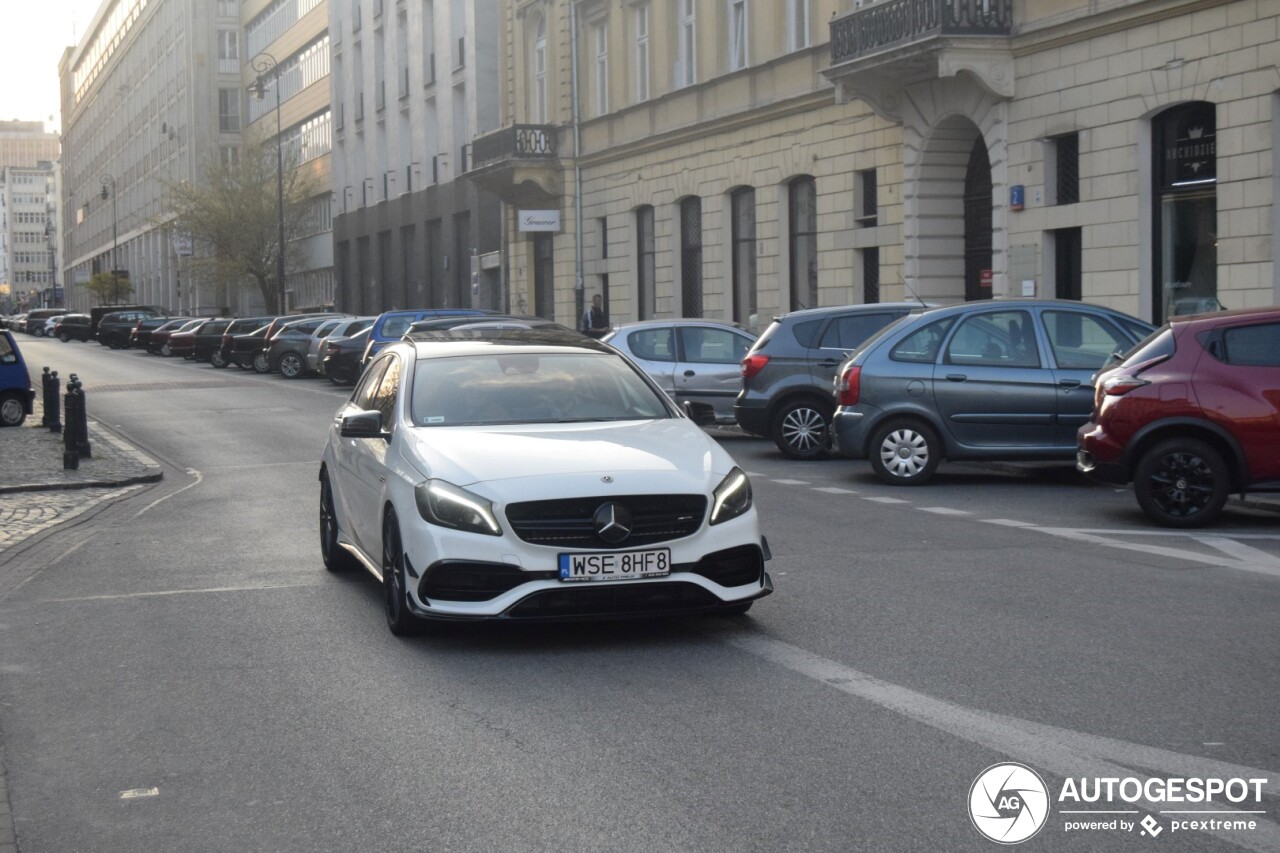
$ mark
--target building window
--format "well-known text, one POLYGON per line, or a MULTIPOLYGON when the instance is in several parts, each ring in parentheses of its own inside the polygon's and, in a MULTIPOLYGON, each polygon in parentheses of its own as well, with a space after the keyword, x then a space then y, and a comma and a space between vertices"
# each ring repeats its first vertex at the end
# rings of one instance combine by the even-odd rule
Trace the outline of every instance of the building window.
POLYGON ((638 308, 638 320, 652 319, 656 313, 656 268, 654 222, 654 207, 645 205, 639 208, 636 211, 638 308))
POLYGON ((1155 237, 1155 283, 1160 290, 1153 302, 1154 322, 1159 323, 1172 316, 1218 309, 1217 274, 1216 131, 1215 105, 1205 102, 1193 102, 1166 110, 1153 118, 1153 142, 1156 208, 1155 237))
POLYGON ((691 85, 697 81, 696 66, 696 0, 677 0, 678 4, 677 64, 675 77, 677 87, 691 85))
POLYGON ((239 156, 240 154, 238 146, 220 146, 219 152, 222 165, 227 169, 233 169, 239 166, 239 156))
POLYGON ((649 5, 642 5, 635 9, 635 52, 636 98, 638 103, 648 100, 650 94, 649 77, 650 56, 649 51, 649 5))
POLYGON ((748 17, 747 0, 728 0, 728 8, 729 70, 733 71, 745 68, 749 63, 748 50, 748 17))
POLYGON ((228 133, 240 132, 240 89, 219 89, 219 128, 221 132, 228 133))
POLYGON ((533 49, 533 77, 532 118, 533 122, 540 124, 547 122, 547 34, 545 17, 538 14, 535 25, 535 35, 533 49))
POLYGON ((855 224, 860 227, 875 227, 878 223, 878 193, 876 169, 858 171, 855 175, 855 224))
POLYGON ((790 277, 792 310, 818 306, 817 243, 816 184, 813 177, 805 176, 793 180, 789 186, 789 239, 791 264, 790 277))
POLYGON ((1061 205, 1078 203, 1080 199, 1079 186, 1079 133, 1072 133, 1055 137, 1049 140, 1046 161, 1046 171, 1045 180, 1049 205, 1061 205))
POLYGON ((863 303, 872 304, 880 302, 880 247, 869 247, 861 251, 863 275, 863 303))
POLYGON ((1052 231, 1054 258, 1054 277, 1055 295, 1057 299, 1082 300, 1082 229, 1077 227, 1052 231))
POLYGON ((235 30, 218 30, 218 58, 219 62, 218 71, 222 73, 232 73, 236 74, 240 73, 239 56, 239 32, 235 30))
POLYGON ((599 247, 600 251, 599 255, 601 259, 607 259, 609 256, 608 231, 608 222, 607 217, 598 217, 599 247))
POLYGON ((795 51, 809 46, 809 0, 787 0, 788 45, 790 50, 795 51))
POLYGON ((731 233, 732 255, 733 321, 754 334, 758 327, 756 280, 756 239, 754 189, 749 186, 733 190, 730 197, 731 233))
POLYGON ((702 213, 700 197, 689 197, 680 202, 681 243, 682 317, 698 318, 703 316, 702 239, 702 213))
POLYGON ((600 24, 593 27, 593 40, 595 47, 594 84, 596 116, 602 116, 608 113, 608 80, 609 76, 608 61, 608 33, 606 24, 600 24))

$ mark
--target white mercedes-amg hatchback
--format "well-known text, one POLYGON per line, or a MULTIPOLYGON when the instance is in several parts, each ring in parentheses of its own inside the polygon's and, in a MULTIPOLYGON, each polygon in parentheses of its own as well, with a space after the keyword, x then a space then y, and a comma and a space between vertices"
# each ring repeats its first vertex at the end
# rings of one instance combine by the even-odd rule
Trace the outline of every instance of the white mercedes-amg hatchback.
POLYGON ((763 565, 769 557, 745 472, 636 366, 608 346, 575 334, 523 330, 440 334, 390 345, 371 363, 334 419, 319 472, 321 551, 330 571, 362 566, 384 583, 387 623, 395 634, 411 633, 424 620, 528 620, 600 618, 694 612, 742 613, 773 589, 763 565))

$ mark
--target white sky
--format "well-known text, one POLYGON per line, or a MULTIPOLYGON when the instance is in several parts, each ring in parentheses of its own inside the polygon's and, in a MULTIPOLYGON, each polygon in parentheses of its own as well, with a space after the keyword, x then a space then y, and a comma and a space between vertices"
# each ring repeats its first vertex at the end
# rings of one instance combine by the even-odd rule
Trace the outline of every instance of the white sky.
POLYGON ((45 121, 47 131, 60 128, 60 102, 57 66, 64 48, 77 42, 104 0, 0 0, 0 93, 0 120, 45 121))

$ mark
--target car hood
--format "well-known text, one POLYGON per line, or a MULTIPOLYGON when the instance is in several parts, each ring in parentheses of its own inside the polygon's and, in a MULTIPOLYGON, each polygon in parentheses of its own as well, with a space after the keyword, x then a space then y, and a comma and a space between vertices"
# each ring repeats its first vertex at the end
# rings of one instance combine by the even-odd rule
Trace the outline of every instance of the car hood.
POLYGON ((518 425, 489 427, 419 427, 409 430, 401 449, 406 462, 426 478, 441 478, 459 486, 527 478, 601 481, 606 476, 640 489, 646 482, 659 491, 678 487, 703 492, 713 488, 734 465, 732 458, 689 419, 671 419, 597 423, 518 425))

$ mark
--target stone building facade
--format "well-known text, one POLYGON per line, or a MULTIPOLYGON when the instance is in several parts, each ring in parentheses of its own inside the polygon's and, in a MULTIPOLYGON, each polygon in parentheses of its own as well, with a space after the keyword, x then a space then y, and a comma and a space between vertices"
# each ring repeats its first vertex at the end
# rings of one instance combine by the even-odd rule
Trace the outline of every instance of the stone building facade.
POLYGON ((562 0, 507 0, 502 5, 503 128, 476 141, 471 176, 504 196, 511 305, 571 322, 590 293, 604 292, 614 321, 657 316, 715 316, 755 328, 777 312, 810 305, 918 297, 937 302, 1020 296, 1075 298, 1104 303, 1156 321, 1178 311, 1280 303, 1275 207, 1280 3, 1273 0, 949 0, 600 0, 572 5, 562 0))

